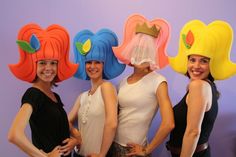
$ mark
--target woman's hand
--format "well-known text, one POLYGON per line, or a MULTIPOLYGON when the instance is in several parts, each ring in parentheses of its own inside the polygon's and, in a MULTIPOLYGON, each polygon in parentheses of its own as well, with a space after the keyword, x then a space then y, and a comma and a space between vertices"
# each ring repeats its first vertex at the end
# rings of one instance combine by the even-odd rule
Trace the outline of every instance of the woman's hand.
POLYGON ((103 157, 101 155, 94 153, 90 154, 86 157, 103 157))
MULTIPOLYGON (((60 151, 60 146, 56 146, 51 152, 46 155, 49 157, 61 157, 62 153, 60 151)), ((42 151, 41 150, 41 152, 42 152, 42 151)))
POLYGON ((77 139, 77 138, 72 137, 70 138, 65 139, 62 143, 63 143, 63 146, 60 147, 60 151, 64 154, 63 155, 67 156, 65 155, 69 155, 76 145, 78 149, 79 148, 81 144, 81 139, 77 139))
POLYGON ((145 147, 142 146, 138 144, 132 143, 128 143, 127 145, 130 149, 129 153, 125 155, 130 156, 136 155, 141 156, 146 156, 147 154, 145 147))

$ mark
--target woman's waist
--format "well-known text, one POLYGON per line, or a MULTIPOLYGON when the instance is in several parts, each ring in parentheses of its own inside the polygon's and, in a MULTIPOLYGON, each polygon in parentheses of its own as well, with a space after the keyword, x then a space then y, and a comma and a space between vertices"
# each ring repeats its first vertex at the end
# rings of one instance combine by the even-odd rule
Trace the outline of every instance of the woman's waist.
POLYGON ((121 132, 117 131, 114 141, 119 144, 123 146, 126 146, 128 142, 129 143, 134 143, 138 144, 143 145, 146 143, 147 143, 147 132, 142 132, 138 131, 134 132, 130 130, 128 133, 128 131, 126 132, 121 132))

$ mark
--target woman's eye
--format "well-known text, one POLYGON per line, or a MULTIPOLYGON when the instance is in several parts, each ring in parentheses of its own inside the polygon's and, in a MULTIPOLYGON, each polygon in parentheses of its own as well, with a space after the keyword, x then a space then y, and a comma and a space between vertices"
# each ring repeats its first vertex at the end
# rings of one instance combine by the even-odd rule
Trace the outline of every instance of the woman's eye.
POLYGON ((99 61, 95 61, 96 64, 103 64, 99 61))
POLYGON ((53 61, 52 60, 51 65, 57 65, 59 63, 57 61, 53 61))
POLYGON ((37 62, 41 65, 45 65, 47 63, 44 61, 39 61, 37 62))
POLYGON ((192 63, 196 61, 195 60, 194 58, 190 58, 189 61, 190 62, 192 63))
POLYGON ((210 61, 207 59, 203 59, 202 58, 201 63, 206 64, 210 61))

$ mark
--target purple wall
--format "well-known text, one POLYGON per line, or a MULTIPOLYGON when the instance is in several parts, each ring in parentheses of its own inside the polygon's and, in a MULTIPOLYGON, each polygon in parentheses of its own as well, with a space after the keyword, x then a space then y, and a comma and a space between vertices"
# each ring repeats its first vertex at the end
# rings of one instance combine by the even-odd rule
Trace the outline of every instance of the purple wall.
MULTIPOLYGON (((124 36, 122 34, 124 22, 129 15, 133 13, 141 13, 149 19, 160 17, 166 19, 172 25, 172 35, 168 49, 168 54, 174 57, 177 53, 179 32, 182 26, 188 21, 192 19, 199 19, 207 23, 217 19, 225 20, 231 24, 234 30, 236 30, 235 4, 235 0, 180 0, 176 1, 172 0, 165 0, 161 1, 157 0, 98 0, 42 0, 38 1, 28 0, 21 0, 17 1, 11 0, 1 0, 0 9, 0 17, 1 21, 0 30, 1 65, 0 72, 0 100, 1 104, 0 117, 0 152, 1 156, 9 157, 11 156, 24 157, 26 155, 7 141, 7 133, 12 121, 20 106, 20 100, 23 93, 30 84, 17 80, 9 71, 7 64, 17 63, 19 56, 16 43, 15 43, 18 30, 24 25, 30 22, 35 22, 45 27, 51 24, 56 23, 66 27, 71 35, 71 39, 79 30, 87 28, 96 31, 103 27, 107 27, 115 31, 120 39, 124 36)), ((236 97, 236 76, 228 80, 216 83, 222 94, 219 101, 220 105, 220 111, 210 141, 213 157, 232 157, 236 156, 236 109, 235 105, 236 97)), ((74 78, 62 82, 56 90, 61 96, 65 105, 66 110, 69 111, 79 93, 89 87, 89 83, 85 81, 80 81, 74 78)), ((169 83, 169 92, 174 105, 184 94, 187 82, 186 78, 173 72, 169 66, 160 72, 165 75, 169 83)), ((168 155, 163 145, 156 149, 154 157, 158 156, 167 157, 168 155)), ((151 138, 159 124, 159 113, 154 121, 149 135, 151 138)), ((127 68, 125 72, 118 78, 111 81, 116 85, 122 77, 128 74, 131 69, 127 68)), ((231 60, 236 62, 236 45, 235 42, 232 48, 231 60)), ((29 135, 29 129, 26 130, 29 135)))

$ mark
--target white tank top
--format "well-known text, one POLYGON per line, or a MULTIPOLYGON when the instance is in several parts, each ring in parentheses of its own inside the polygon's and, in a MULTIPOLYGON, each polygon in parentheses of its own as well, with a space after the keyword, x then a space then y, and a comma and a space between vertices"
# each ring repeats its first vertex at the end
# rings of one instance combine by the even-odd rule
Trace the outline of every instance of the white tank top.
POLYGON ((79 154, 83 156, 86 156, 91 153, 99 153, 100 151, 101 146, 102 142, 104 125, 105 119, 105 113, 104 104, 101 92, 101 87, 99 86, 96 91, 93 95, 89 95, 87 91, 83 93, 82 94, 80 100, 80 107, 78 111, 78 124, 82 139, 82 144, 80 149, 79 154))

